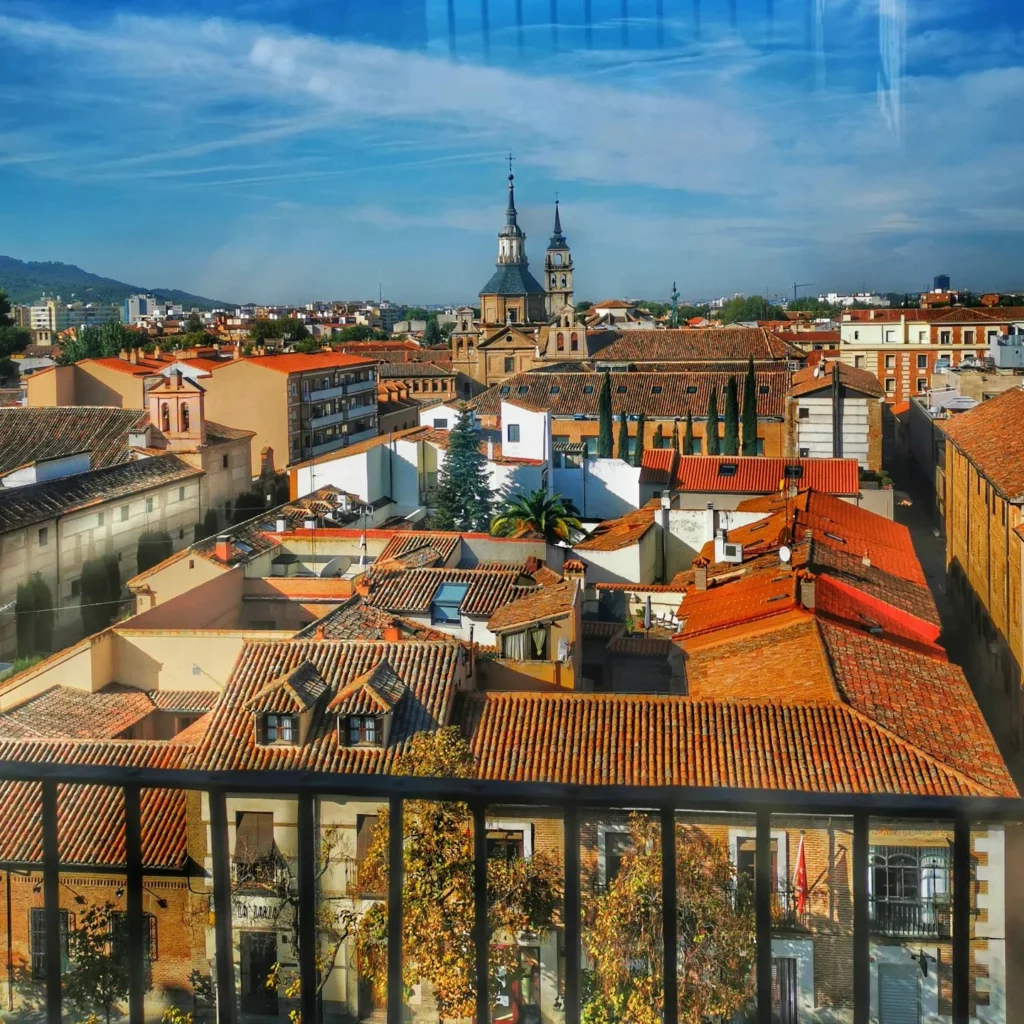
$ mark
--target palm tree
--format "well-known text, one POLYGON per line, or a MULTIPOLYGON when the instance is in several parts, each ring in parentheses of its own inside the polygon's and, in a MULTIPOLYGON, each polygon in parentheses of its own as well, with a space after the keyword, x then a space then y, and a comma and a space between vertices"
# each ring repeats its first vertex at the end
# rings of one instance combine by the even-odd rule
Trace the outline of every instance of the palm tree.
POLYGON ((570 540, 573 531, 582 531, 582 525, 578 517, 578 512, 572 501, 557 494, 550 494, 544 490, 536 490, 528 494, 520 493, 507 498, 491 522, 491 534, 497 536, 510 536, 529 531, 541 534, 551 543, 570 540))

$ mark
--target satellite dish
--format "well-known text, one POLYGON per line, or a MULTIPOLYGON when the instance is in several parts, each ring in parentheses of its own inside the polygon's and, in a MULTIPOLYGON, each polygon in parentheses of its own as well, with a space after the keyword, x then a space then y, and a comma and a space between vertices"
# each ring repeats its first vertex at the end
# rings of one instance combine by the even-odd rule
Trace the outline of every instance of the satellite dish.
POLYGON ((792 553, 790 548, 786 545, 782 545, 779 550, 779 558, 782 563, 790 563, 792 553))

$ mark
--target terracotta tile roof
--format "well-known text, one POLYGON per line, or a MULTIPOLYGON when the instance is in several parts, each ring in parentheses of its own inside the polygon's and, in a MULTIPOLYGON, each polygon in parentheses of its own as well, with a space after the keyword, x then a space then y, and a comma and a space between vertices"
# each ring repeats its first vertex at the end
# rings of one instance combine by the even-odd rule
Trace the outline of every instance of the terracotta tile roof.
POLYGON ((313 710, 329 689, 314 664, 307 660, 294 667, 266 684, 244 705, 248 711, 267 713, 301 714, 313 710))
POLYGON ((690 646, 693 637, 702 634, 718 634, 722 628, 780 614, 797 606, 798 579, 790 567, 780 564, 775 567, 746 573, 739 579, 700 591, 692 588, 688 590, 677 613, 681 623, 680 634, 690 646))
POLYGON ((1024 307, 962 307, 956 306, 935 308, 855 310, 845 310, 842 316, 843 322, 900 322, 904 317, 907 323, 989 323, 1008 324, 1024 319, 1024 307))
MULTIPOLYGON (((126 864, 123 799, 120 788, 101 786, 59 786, 58 791, 59 810, 58 843, 62 867, 126 864)), ((0 740, 0 761, 35 762, 65 764, 101 764, 126 767, 190 768, 194 751, 190 744, 172 744, 155 741, 79 740, 56 741, 0 740)), ((141 795, 143 865, 148 868, 182 870, 188 862, 187 845, 186 792, 144 789, 141 795)), ((0 862, 38 864, 42 861, 42 834, 39 825, 40 787, 33 783, 1 783, 0 804, 5 809, 0 819, 0 862)))
POLYGON ((459 533, 424 532, 416 531, 395 534, 378 557, 377 563, 399 560, 411 566, 417 562, 421 564, 443 564, 449 560, 460 546, 460 537, 459 533), (406 560, 425 549, 429 549, 439 561, 428 563, 423 562, 418 556, 410 564, 406 560))
POLYGON ((681 456, 676 465, 672 489, 695 492, 760 493, 766 494, 777 493, 784 483, 836 495, 855 496, 859 494, 859 472, 857 459, 821 458, 788 459, 757 456, 681 456))
POLYGON ((942 658, 865 632, 822 620, 819 624, 838 685, 844 699, 856 710, 917 746, 921 750, 1000 795, 1016 795, 1015 787, 961 669, 942 658))
POLYGON ((151 714, 156 709, 148 693, 138 689, 111 684, 94 693, 63 686, 55 686, 0 715, 0 736, 81 739, 102 739, 116 737, 151 714))
POLYGON ((369 577, 371 589, 367 600, 370 605, 393 612, 426 614, 439 587, 446 583, 467 585, 468 589, 461 603, 461 613, 473 617, 488 617, 500 606, 519 597, 535 592, 536 588, 517 584, 523 574, 516 570, 489 570, 446 568, 419 568, 407 570, 371 570, 369 577))
POLYGON ((990 790, 917 749, 838 701, 790 705, 774 702, 701 701, 683 697, 585 694, 490 693, 467 694, 460 700, 458 719, 478 760, 480 776, 487 779, 544 781, 577 784, 676 785, 731 788, 796 789, 813 792, 893 793, 924 795, 987 795, 990 790))
POLYGON ((193 691, 183 690, 158 690, 148 692, 156 708, 164 711, 187 714, 197 712, 207 712, 216 706, 220 699, 220 693, 216 691, 197 690, 193 691))
POLYGON ((382 660, 367 671, 340 689, 328 706, 329 710, 342 714, 360 714, 389 713, 394 711, 409 689, 388 660, 382 660))
POLYGON ((883 387, 875 376, 865 369, 853 367, 838 361, 830 361, 819 364, 821 371, 816 377, 814 372, 819 367, 805 367, 793 374, 789 396, 797 397, 832 388, 835 375, 838 367, 840 384, 846 388, 874 398, 883 398, 885 393, 883 387))
MULTIPOLYGON (((732 374, 725 372, 686 372, 680 373, 614 372, 610 374, 612 414, 636 415, 643 412, 648 419, 684 418, 689 410, 696 419, 705 418, 712 389, 718 393, 720 416, 729 377, 736 376, 742 402, 743 372, 736 371, 732 374)), ((530 372, 508 378, 484 392, 473 401, 472 405, 480 416, 500 416, 501 401, 506 400, 528 403, 531 407, 550 411, 554 418, 580 415, 597 416, 602 376, 597 373, 530 372)), ((758 418, 782 419, 785 411, 785 396, 790 382, 786 374, 754 371, 758 387, 758 418)))
POLYGON ((617 519, 605 521, 599 524, 587 538, 574 544, 574 551, 613 551, 638 543, 653 526, 656 512, 660 507, 660 499, 654 499, 642 508, 625 514, 617 519))
POLYGON ((253 356, 232 362, 241 362, 287 374, 329 369, 365 367, 375 365, 374 360, 335 352, 307 354, 295 353, 263 356, 253 356))
POLYGON ((162 369, 166 366, 165 362, 146 356, 140 356, 136 364, 116 356, 114 357, 101 357, 81 360, 77 365, 84 367, 92 365, 102 367, 128 375, 142 377, 152 376, 160 373, 162 369))
POLYGON ((675 448, 658 448, 644 449, 642 455, 642 465, 639 477, 639 484, 644 485, 667 486, 671 478, 676 455, 675 448))
POLYGON ((454 643, 453 636, 371 606, 360 595, 353 595, 342 604, 296 634, 296 639, 317 639, 319 629, 323 631, 323 637, 327 639, 348 640, 383 640, 387 629, 398 629, 398 640, 437 640, 454 643))
POLYGON ((86 451, 90 452, 90 468, 94 470, 131 461, 133 456, 128 445, 128 431, 143 429, 149 422, 148 411, 137 409, 68 406, 64 407, 30 408, 21 406, 14 408, 0 408, 0 475, 27 464, 86 451))
POLYGON ((1024 388, 1012 388, 943 423, 943 430, 946 436, 977 468, 1005 499, 1018 503, 1024 503, 1024 432, 1020 429, 1024 420, 1024 388))
POLYGON ((21 487, 0 490, 0 532, 15 530, 94 505, 112 501, 203 475, 203 471, 170 454, 163 454, 69 477, 21 487))
POLYGON ((613 341, 595 353, 594 358, 601 362, 623 361, 638 363, 654 361, 667 362, 681 362, 704 361, 729 362, 745 365, 751 356, 756 360, 784 360, 790 355, 791 345, 764 328, 724 327, 720 328, 697 328, 644 330, 636 328, 621 332, 613 341))
POLYGON ((571 613, 576 600, 577 584, 575 580, 542 587, 524 596, 498 607, 491 616, 487 624, 491 631, 500 633, 515 629, 531 623, 547 621, 565 617, 571 613))
POLYGON ((378 364, 378 378, 383 379, 395 379, 413 377, 447 377, 454 376, 454 371, 450 367, 442 367, 433 362, 425 361, 410 361, 406 362, 382 362, 378 364))
POLYGON ((638 634, 616 637, 610 640, 605 649, 607 653, 642 658, 665 658, 672 652, 675 646, 670 639, 643 636, 638 634))
POLYGON ((329 772, 377 773, 390 771, 395 760, 415 733, 436 729, 449 723, 462 654, 461 645, 450 643, 396 643, 290 640, 249 642, 244 646, 225 689, 225 697, 215 711, 196 755, 196 762, 209 770, 229 769, 296 768, 329 772), (335 714, 319 713, 304 746, 257 746, 252 715, 244 709, 252 697, 270 681, 309 660, 327 685, 327 704, 347 685, 385 660, 409 689, 411 699, 404 699, 395 710, 387 748, 339 746, 335 714))

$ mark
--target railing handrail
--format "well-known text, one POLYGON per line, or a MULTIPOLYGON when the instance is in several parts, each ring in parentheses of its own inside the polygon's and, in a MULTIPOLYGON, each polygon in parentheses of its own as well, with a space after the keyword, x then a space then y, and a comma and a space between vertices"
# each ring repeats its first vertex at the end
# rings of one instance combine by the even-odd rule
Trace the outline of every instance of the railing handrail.
POLYGON ((0 782, 55 782, 59 784, 131 786, 154 788, 295 795, 305 793, 342 796, 417 799, 441 799, 536 806, 574 804, 600 807, 665 808, 718 813, 761 810, 784 815, 817 814, 848 815, 865 811, 874 817, 956 819, 996 821, 1024 821, 1024 802, 1021 798, 839 793, 743 788, 680 786, 640 786, 624 784, 587 784, 459 778, 408 777, 386 774, 331 773, 300 770, 209 770, 107 765, 0 761, 0 782))

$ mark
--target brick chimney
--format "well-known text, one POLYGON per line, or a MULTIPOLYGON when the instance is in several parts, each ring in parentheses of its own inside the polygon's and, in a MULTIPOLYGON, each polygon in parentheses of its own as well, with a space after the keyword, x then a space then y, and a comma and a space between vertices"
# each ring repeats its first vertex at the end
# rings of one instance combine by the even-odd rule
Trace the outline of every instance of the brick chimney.
POLYGON ((383 631, 383 640, 390 643, 395 643, 400 641, 400 632, 397 626, 392 625, 384 628, 383 631))
POLYGON ((807 610, 814 610, 815 606, 815 577, 811 574, 803 574, 800 578, 800 602, 807 610))
POLYGON ((321 641, 325 639, 325 627, 321 624, 315 628, 314 635, 314 639, 317 641, 321 641))
POLYGON ((702 559, 697 559, 694 563, 694 585, 696 590, 700 592, 706 591, 708 586, 708 564, 706 560, 702 559))
POLYGON ((139 360, 139 351, 137 347, 133 347, 130 352, 129 357, 130 364, 137 365, 139 360))
POLYGON ((570 558, 563 563, 562 572, 564 579, 569 580, 578 580, 582 588, 586 586, 586 565, 582 560, 575 558, 570 558))
POLYGON ((215 552, 215 557, 219 560, 226 563, 230 561, 232 544, 230 535, 226 534, 221 534, 216 537, 215 552))

